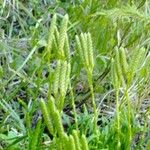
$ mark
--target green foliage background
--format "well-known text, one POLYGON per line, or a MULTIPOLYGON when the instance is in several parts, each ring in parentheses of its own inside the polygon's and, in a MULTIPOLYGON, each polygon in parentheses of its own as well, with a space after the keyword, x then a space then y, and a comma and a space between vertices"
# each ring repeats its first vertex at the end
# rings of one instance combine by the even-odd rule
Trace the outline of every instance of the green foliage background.
POLYGON ((87 0, 44 0, 40 1, 32 0, 9 0, 1 0, 0 3, 0 103, 0 149, 16 150, 19 149, 59 149, 76 149, 74 150, 87 149, 95 150, 104 149, 112 150, 121 149, 150 149, 150 37, 150 0, 144 0, 87 0))

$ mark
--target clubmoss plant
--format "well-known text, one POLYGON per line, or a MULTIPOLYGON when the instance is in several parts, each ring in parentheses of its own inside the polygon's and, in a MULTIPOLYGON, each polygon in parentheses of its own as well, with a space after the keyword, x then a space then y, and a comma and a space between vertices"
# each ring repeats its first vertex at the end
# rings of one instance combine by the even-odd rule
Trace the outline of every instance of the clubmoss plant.
POLYGON ((82 135, 81 137, 81 141, 82 149, 87 150, 89 150, 87 140, 85 136, 86 135, 82 135))
POLYGON ((72 134, 74 139, 75 147, 76 150, 81 150, 81 146, 79 136, 77 131, 75 129, 72 134))
POLYGON ((55 96, 59 95, 58 94, 59 82, 59 76, 61 72, 60 73, 61 69, 61 62, 59 61, 57 61, 57 63, 54 76, 53 90, 55 96))
POLYGON ((38 149, 39 143, 41 136, 40 138, 41 130, 41 119, 39 119, 36 127, 35 130, 32 135, 31 138, 29 145, 29 149, 36 150, 38 149))
POLYGON ((46 104, 44 100, 42 99, 41 98, 40 104, 42 113, 44 118, 45 124, 46 124, 48 129, 50 133, 50 134, 54 135, 54 127, 52 122, 52 118, 49 116, 49 112, 46 104))
POLYGON ((120 54, 121 62, 123 70, 123 73, 126 77, 129 67, 127 60, 125 49, 122 47, 120 49, 120 54))
POLYGON ((55 14, 52 19, 51 24, 49 31, 48 41, 46 49, 46 53, 47 51, 46 55, 48 58, 48 62, 50 63, 51 56, 51 52, 54 38, 54 34, 56 26, 57 17, 56 14, 55 14))
POLYGON ((95 100, 94 96, 93 81, 93 74, 92 76, 94 66, 93 55, 93 50, 92 41, 90 33, 83 33, 82 32, 80 36, 76 36, 77 51, 79 52, 79 55, 82 63, 85 68, 86 72, 87 72, 88 80, 91 92, 92 99, 92 103, 94 112, 94 130, 96 134, 97 132, 97 113, 95 100))
MULTIPOLYGON (((53 91, 55 98, 57 102, 57 106, 58 108, 61 113, 64 103, 65 96, 68 88, 70 77, 71 68, 70 61, 70 49, 68 37, 67 33, 68 19, 68 15, 65 15, 62 20, 61 23, 59 31, 56 25, 57 18, 55 14, 52 19, 52 20, 49 32, 49 37, 50 35, 47 46, 47 51, 49 52, 53 49, 55 55, 57 59, 57 62, 54 74, 53 86, 51 86, 51 81, 49 84, 49 92, 50 94, 52 90, 53 91), (54 89, 51 89, 52 88, 54 89)), ((52 76, 50 73, 49 77, 52 76)))
POLYGON ((70 149, 75 150, 76 150, 75 143, 74 139, 72 135, 69 136, 70 149))
POLYGON ((59 52, 61 57, 64 58, 65 57, 64 54, 64 47, 66 39, 67 28, 68 24, 68 15, 65 15, 63 18, 62 22, 61 23, 59 35, 59 47, 58 45, 59 52))
POLYGON ((63 107, 64 101, 65 96, 69 85, 70 79, 70 77, 71 67, 69 63, 67 63, 67 61, 62 60, 58 60, 57 67, 56 65, 56 70, 54 76, 53 90, 55 97, 59 98, 58 99, 57 102, 57 106, 59 109, 61 111, 63 107))
MULTIPOLYGON (((83 135, 80 137, 78 132, 77 130, 73 130, 72 135, 69 136, 65 133, 61 118, 61 113, 60 113, 55 105, 55 101, 53 97, 47 101, 47 104, 42 98, 40 104, 41 104, 41 108, 44 119, 47 127, 48 127, 50 134, 52 134, 56 139, 54 143, 57 145, 58 150, 62 149, 69 150, 70 146, 72 149, 79 150, 83 149, 88 150, 88 146, 87 141, 85 135, 83 135), (53 131, 50 127, 48 126, 52 126, 53 127, 53 131)), ((38 133, 37 134, 38 136, 38 133)))
POLYGON ((112 67, 111 65, 112 79, 115 90, 116 100, 116 114, 117 118, 116 116, 117 120, 117 149, 120 149, 120 145, 121 147, 120 142, 121 144, 120 137, 120 133, 121 135, 120 130, 120 111, 119 107, 120 109, 119 94, 120 82, 118 81, 120 81, 117 74, 117 66, 116 66, 114 61, 113 58, 111 63, 112 67))

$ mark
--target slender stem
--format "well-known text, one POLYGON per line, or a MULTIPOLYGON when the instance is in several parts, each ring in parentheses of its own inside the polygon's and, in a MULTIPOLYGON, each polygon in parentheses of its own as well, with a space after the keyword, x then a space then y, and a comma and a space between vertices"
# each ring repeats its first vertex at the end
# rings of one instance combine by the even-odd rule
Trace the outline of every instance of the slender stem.
POLYGON ((119 91, 120 90, 116 89, 116 105, 117 119, 117 136, 118 140, 117 145, 117 149, 120 149, 120 120, 119 111, 120 113, 119 108, 119 91))
POLYGON ((88 72, 88 80, 90 88, 92 98, 92 102, 94 114, 94 131, 97 135, 97 119, 98 115, 97 117, 97 112, 95 100, 94 95, 93 83, 92 74, 91 72, 88 72))
POLYGON ((71 96, 71 101, 73 109, 73 112, 75 121, 75 125, 77 132, 78 130, 78 125, 77 116, 76 109, 74 101, 74 96, 73 91, 71 85, 71 83, 69 83, 70 92, 71 96))
MULTIPOLYGON (((129 143, 131 142, 132 138, 131 125, 131 105, 129 96, 128 92, 128 88, 126 88, 125 95, 127 101, 128 115, 128 130, 129 138, 128 139, 129 143)), ((130 145, 131 144, 129 144, 129 145, 130 145)))

